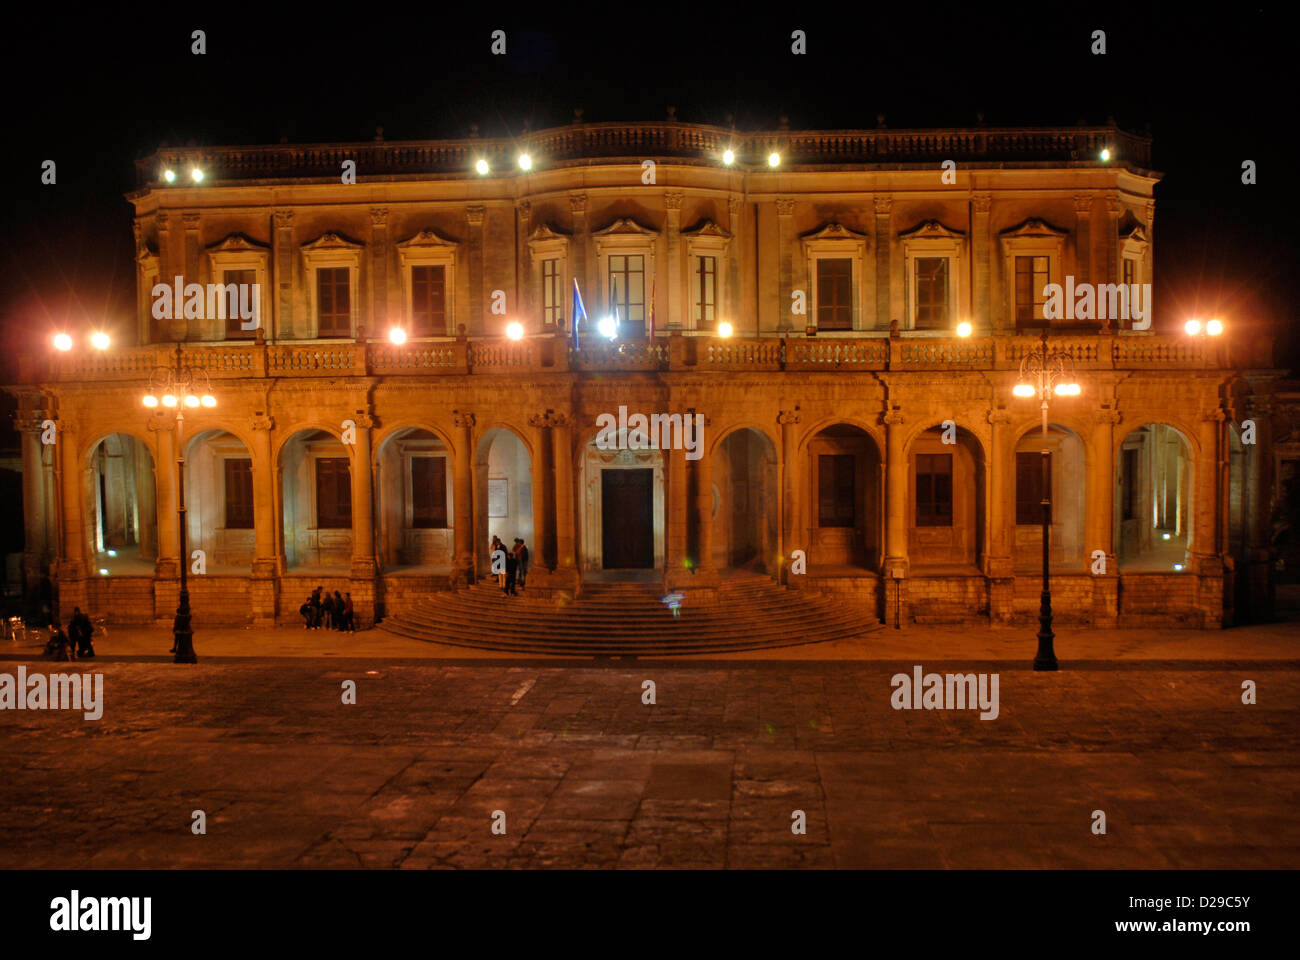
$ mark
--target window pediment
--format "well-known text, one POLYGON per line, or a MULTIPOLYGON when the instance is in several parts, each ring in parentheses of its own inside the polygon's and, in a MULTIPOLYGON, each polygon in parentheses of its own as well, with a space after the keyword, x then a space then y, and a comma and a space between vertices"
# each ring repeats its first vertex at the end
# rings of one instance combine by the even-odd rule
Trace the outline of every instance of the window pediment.
POLYGON ((238 254, 249 253, 263 254, 269 251, 268 245, 254 241, 242 233, 232 233, 222 240, 207 247, 208 253, 234 253, 238 254))
POLYGON ((909 230, 898 233, 899 239, 914 240, 924 240, 928 239, 941 240, 963 240, 966 233, 949 228, 936 219, 922 221, 924 222, 909 230))
POLYGON ((648 241, 658 236, 658 231, 642 226, 630 218, 620 218, 605 228, 594 232, 593 236, 605 239, 634 239, 648 241))
POLYGON ((1067 230, 1057 228, 1039 218, 1030 218, 1015 227, 1002 231, 1000 235, 1003 240, 1011 240, 1023 238, 1062 238, 1068 235, 1067 230))
POLYGON ((837 222, 831 222, 820 228, 803 235, 804 243, 819 241, 842 241, 863 242, 867 239, 865 234, 857 233, 837 222))
POLYGON ((683 236, 695 239, 705 239, 728 240, 732 237, 731 233, 717 225, 713 220, 707 219, 694 228, 680 232, 683 236))
POLYGON ((315 240, 302 246, 303 252, 315 253, 341 251, 353 251, 358 252, 363 249, 363 244, 352 241, 335 232, 326 232, 315 240))
POLYGON ((395 246, 401 251, 419 252, 434 249, 441 249, 449 251, 459 246, 458 242, 444 237, 431 228, 426 228, 406 240, 398 242, 395 246))
POLYGON ((569 235, 558 231, 553 228, 547 223, 541 223, 532 232, 529 239, 529 243, 535 243, 558 240, 563 241, 570 239, 569 235))

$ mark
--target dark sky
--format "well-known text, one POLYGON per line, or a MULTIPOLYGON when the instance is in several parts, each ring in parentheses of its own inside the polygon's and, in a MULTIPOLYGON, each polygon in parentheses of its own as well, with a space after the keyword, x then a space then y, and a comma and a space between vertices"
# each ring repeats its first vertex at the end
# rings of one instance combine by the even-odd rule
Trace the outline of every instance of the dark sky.
POLYGON ((580 105, 588 121, 662 119, 671 103, 682 121, 723 123, 730 113, 741 128, 774 128, 784 113, 793 128, 874 127, 879 112, 891 127, 973 125, 980 110, 989 125, 1101 123, 1109 116, 1136 133, 1150 122, 1157 170, 1156 275, 1157 330, 1194 313, 1274 321, 1296 366, 1289 287, 1297 273, 1293 136, 1296 53, 1289 48, 1290 8, 1226 4, 1209 11, 1131 6, 1066 10, 1045 2, 1026 7, 911 2, 898 14, 878 13, 876 4, 844 4, 838 12, 772 17, 763 6, 730 5, 735 22, 701 20, 703 5, 601 4, 584 13, 568 5, 462 5, 472 14, 447 13, 447 4, 416 4, 399 14, 373 14, 365 3, 336 8, 290 5, 281 24, 269 5, 220 13, 178 14, 153 5, 122 13, 73 14, 47 5, 26 5, 14 13, 1 40, 9 112, 0 317, 10 349, 40 347, 54 326, 77 329, 103 321, 129 324, 134 293, 130 207, 122 195, 134 185, 134 159, 163 142, 199 144, 371 140, 378 123, 390 139, 464 136, 473 122, 485 137, 567 123, 580 105), (489 35, 495 28, 507 31, 508 56, 489 55, 489 35), (808 54, 790 54, 790 33, 797 27, 808 33, 808 54), (1241 162, 1257 161, 1259 184, 1241 185, 1241 162), (207 31, 207 55, 190 54, 192 30, 207 31), (41 162, 57 161, 57 185, 40 184, 41 162), (1089 53, 1094 29, 1106 30, 1107 55, 1089 53))

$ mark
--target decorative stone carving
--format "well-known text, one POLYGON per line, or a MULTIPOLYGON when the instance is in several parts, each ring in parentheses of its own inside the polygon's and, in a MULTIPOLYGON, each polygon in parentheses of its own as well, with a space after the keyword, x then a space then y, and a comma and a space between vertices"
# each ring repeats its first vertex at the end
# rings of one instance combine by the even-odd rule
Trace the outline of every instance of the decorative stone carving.
POLYGON ((873 198, 874 210, 877 216, 884 216, 890 214, 892 208, 893 198, 886 196, 877 196, 873 198))
POLYGON ((263 414, 261 415, 254 415, 250 420, 250 427, 255 431, 263 430, 268 431, 273 430, 275 426, 274 416, 263 414))
POLYGON ((182 214, 183 225, 186 231, 197 231, 200 225, 201 215, 196 212, 186 212, 182 214))
POLYGON ((1073 196, 1073 205, 1076 215, 1084 216, 1090 214, 1093 204, 1093 197, 1088 194, 1077 194, 1073 196))
POLYGON ((294 216, 294 211, 290 210, 275 210, 273 215, 276 227, 279 229, 288 229, 292 227, 294 216))
POLYGON ((988 411, 987 415, 987 419, 990 424, 996 426, 1008 424, 1011 420, 1010 414, 1003 408, 996 408, 988 411))
POLYGON ((882 421, 885 426, 900 426, 905 423, 905 419, 901 410, 897 408, 893 408, 882 415, 882 421))
POLYGON ((481 205, 475 205, 466 208, 466 212, 467 222, 472 226, 478 226, 482 224, 485 216, 485 207, 481 205))
POLYGON ((777 418, 778 424, 782 425, 791 424, 799 424, 801 420, 799 413, 795 411, 779 411, 777 418))
POLYGON ((972 195, 972 201, 974 213, 978 215, 985 215, 990 213, 992 204, 992 195, 989 193, 977 193, 972 195))
POLYGON ((679 192, 669 192, 664 194, 664 200, 666 209, 671 210, 680 210, 683 199, 683 194, 679 192))
POLYGON ((461 428, 473 428, 476 422, 476 418, 473 413, 457 411, 453 411, 453 421, 455 426, 461 428))
POLYGON ((584 194, 572 194, 569 198, 572 213, 576 215, 585 214, 587 207, 587 196, 584 194))
POLYGON ((795 200, 791 198, 778 198, 776 201, 778 215, 784 217, 792 216, 794 210, 795 200))
POLYGON ((372 226, 378 227, 387 225, 389 212, 387 208, 370 208, 369 213, 372 226))

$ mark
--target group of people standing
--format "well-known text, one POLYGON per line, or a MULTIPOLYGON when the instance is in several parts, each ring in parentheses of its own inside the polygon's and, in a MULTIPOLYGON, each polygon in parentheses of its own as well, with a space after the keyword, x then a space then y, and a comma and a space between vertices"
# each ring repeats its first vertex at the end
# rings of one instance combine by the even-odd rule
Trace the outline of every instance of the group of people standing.
POLYGON ((524 590, 527 572, 530 564, 530 553, 523 538, 515 538, 512 549, 506 549, 504 542, 498 537, 494 535, 492 539, 491 552, 492 563, 500 584, 507 595, 517 595, 517 590, 524 590), (498 558, 504 553, 504 569, 498 568, 498 558))
POLYGON ((79 607, 74 607, 74 613, 68 623, 66 632, 55 623, 45 652, 56 660, 69 661, 80 659, 93 658, 95 654, 91 638, 95 628, 90 619, 79 607))
POLYGON ((355 631, 355 626, 353 602, 350 593, 342 595, 336 590, 332 594, 318 586, 300 608, 300 613, 305 619, 305 629, 332 629, 342 631, 355 631))

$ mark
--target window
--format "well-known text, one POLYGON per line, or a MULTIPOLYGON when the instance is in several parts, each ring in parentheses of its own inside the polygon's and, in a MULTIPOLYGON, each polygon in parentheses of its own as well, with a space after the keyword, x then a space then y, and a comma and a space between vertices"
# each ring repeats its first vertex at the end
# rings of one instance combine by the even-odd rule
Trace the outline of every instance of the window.
POLYGON ((953 526, 952 476, 952 466, 953 458, 951 454, 917 454, 916 459, 916 526, 953 526))
POLYGON ((915 279, 916 329, 946 329, 949 325, 949 259, 945 257, 920 257, 915 260, 915 279))
POLYGON ((1122 267, 1122 281, 1127 287, 1137 283, 1137 262, 1135 258, 1124 257, 1122 267))
POLYGON ((715 323, 717 282, 717 258, 713 256, 699 256, 695 258, 696 264, 694 281, 695 293, 694 317, 697 328, 710 327, 715 323))
POLYGON ((437 528, 447 528, 446 487, 446 457, 417 456, 411 459, 411 483, 413 510, 412 527, 420 529, 437 528))
POLYGON ((257 281, 257 269, 231 269, 223 271, 223 283, 227 286, 236 285, 234 311, 228 294, 224 299, 226 308, 225 333, 226 339, 251 338, 255 337, 256 329, 243 329, 244 320, 239 316, 241 305, 246 304, 256 317, 260 305, 253 296, 253 286, 257 281))
POLYGON ((351 503, 349 467, 347 458, 322 458, 316 458, 317 527, 328 529, 349 528, 351 524, 351 503))
POLYGON ((822 454, 818 458, 819 510, 819 527, 856 527, 856 499, 855 456, 851 454, 822 454))
POLYGON ((543 324, 552 326, 561 318, 561 298, 560 263, 559 258, 551 258, 541 261, 543 324))
POLYGON ((616 313, 619 324, 629 324, 634 329, 644 329, 645 311, 644 255, 611 254, 609 258, 610 310, 616 313))
POLYGON ((446 267, 424 265, 411 267, 412 296, 412 333, 416 336, 433 336, 446 334, 446 267))
POLYGON ((1016 525, 1042 525, 1042 502, 1045 494, 1050 500, 1051 490, 1050 466, 1051 456, 1047 458, 1049 463, 1046 492, 1043 488, 1043 456, 1041 452, 1017 452, 1016 457, 1016 525))
POLYGON ((1122 520, 1138 520, 1136 492, 1138 477, 1138 450, 1133 448, 1122 450, 1121 496, 1122 504, 1122 520))
POLYGON ((253 502, 253 489, 250 458, 226 458, 224 465, 225 529, 252 529, 254 525, 253 502))
POLYGON ((317 268, 318 337, 345 337, 351 335, 351 318, 349 288, 349 269, 345 267, 317 268))
POLYGON ((1015 319, 1017 327, 1040 325, 1044 323, 1044 304, 1046 300, 1045 288, 1049 283, 1049 256, 1015 256, 1015 319))
POLYGON ((832 330, 852 330, 852 259, 845 258, 817 259, 817 325, 819 329, 832 330))

